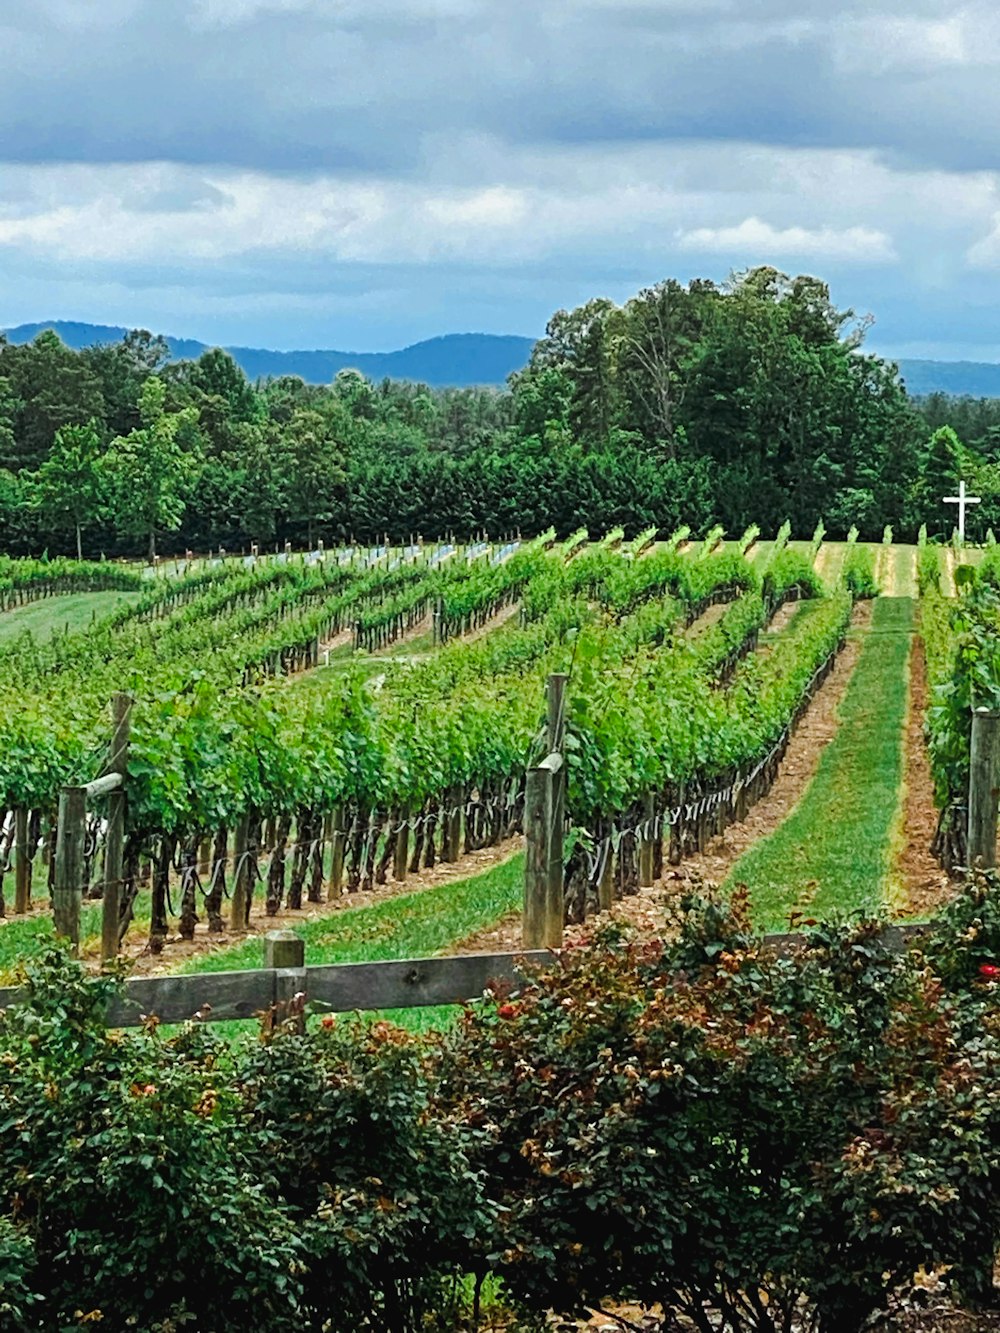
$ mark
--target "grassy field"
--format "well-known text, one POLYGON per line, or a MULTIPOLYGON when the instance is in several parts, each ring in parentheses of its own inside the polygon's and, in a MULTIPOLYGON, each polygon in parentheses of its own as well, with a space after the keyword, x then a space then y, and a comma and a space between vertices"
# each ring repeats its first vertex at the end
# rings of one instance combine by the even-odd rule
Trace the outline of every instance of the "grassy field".
POLYGON ((92 621, 108 614, 120 605, 138 599, 140 593, 119 591, 101 591, 97 592, 68 594, 42 599, 0 614, 0 645, 9 642, 27 630, 39 641, 45 641, 56 633, 80 631, 88 627, 92 621))
POLYGON ((816 774, 798 805, 772 835, 752 847, 735 865, 727 883, 745 883, 750 887, 756 924, 769 931, 787 928, 789 913, 798 908, 805 916, 826 917, 854 909, 876 909, 891 897, 889 878, 894 825, 899 811, 903 770, 903 733, 908 697, 908 661, 914 622, 914 604, 911 598, 881 598, 874 603, 873 620, 839 712, 840 726, 834 739, 824 751, 816 774))
MULTIPOLYGON (((447 952, 450 947, 518 910, 523 900, 524 854, 519 853, 481 874, 465 880, 448 881, 430 889, 400 895, 371 906, 340 910, 327 917, 303 922, 295 931, 305 941, 307 965, 312 966, 428 957, 447 952)), ((263 941, 258 935, 226 949, 198 958, 179 970, 188 974, 262 967, 263 963, 263 941)), ((456 1006, 430 1006, 420 1009, 390 1011, 388 1016, 413 1030, 425 1030, 445 1023, 456 1013, 456 1006)), ((221 1024, 223 1029, 234 1033, 252 1026, 250 1021, 221 1024)))

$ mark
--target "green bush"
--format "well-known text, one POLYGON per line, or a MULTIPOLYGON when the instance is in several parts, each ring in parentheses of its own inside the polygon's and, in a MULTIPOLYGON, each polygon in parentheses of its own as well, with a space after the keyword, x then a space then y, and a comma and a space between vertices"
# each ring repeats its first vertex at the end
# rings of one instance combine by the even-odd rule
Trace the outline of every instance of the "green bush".
POLYGON ((654 1305, 706 1332, 861 1331, 921 1269, 944 1272, 965 1301, 988 1302, 1000 1223, 1000 881, 982 875, 956 898, 928 933, 901 954, 879 921, 813 927, 804 950, 783 952, 754 939, 744 898, 693 897, 679 906, 664 943, 633 944, 609 932, 592 948, 567 949, 517 994, 500 991, 439 1037, 415 1037, 384 1023, 323 1022, 309 1036, 282 1031, 230 1046, 194 1024, 166 1037, 152 1022, 133 1034, 106 1032, 101 1018, 115 981, 87 978, 79 965, 53 953, 30 976, 26 1001, 0 1019, 0 1328, 60 1332, 95 1323, 108 1330, 379 1330, 401 1333, 459 1328, 483 1287, 501 1290, 524 1329, 628 1299, 654 1305))
POLYGON ((796 1309, 804 1327, 840 1333, 858 1330, 921 1265, 952 1264, 967 1296, 981 1296, 996 1245, 997 1114, 1000 1109, 1000 1024, 981 986, 948 994, 920 956, 891 951, 877 923, 816 930, 806 953, 789 959, 751 945, 747 922, 711 903, 688 918, 677 947, 565 957, 527 993, 486 1016, 469 1017, 454 1039, 450 1096, 469 1124, 484 1131, 482 1167, 505 1223, 486 1257, 524 1310, 581 1313, 608 1299, 656 1303, 702 1328, 769 1331, 787 1328, 796 1309))

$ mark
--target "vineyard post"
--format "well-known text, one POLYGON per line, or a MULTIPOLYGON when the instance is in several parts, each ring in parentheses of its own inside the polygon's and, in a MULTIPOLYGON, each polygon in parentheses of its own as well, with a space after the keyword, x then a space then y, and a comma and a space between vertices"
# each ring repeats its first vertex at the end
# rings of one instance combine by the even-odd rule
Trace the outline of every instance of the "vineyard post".
POLYGON ((614 846, 612 836, 609 828, 604 849, 604 858, 598 885, 598 908, 600 912, 610 911, 613 905, 614 897, 614 846))
POLYGON ((20 913, 28 912, 30 905, 31 873, 31 859, 28 848, 29 812, 26 806, 17 806, 15 813, 16 874, 15 883, 15 912, 20 913))
POLYGON ((409 852, 409 810, 405 807, 401 807, 398 813, 399 824, 395 836, 393 866, 393 878, 398 881, 405 881, 407 876, 409 852))
MULTIPOLYGON (((563 908, 563 881, 566 769, 562 764, 553 775, 552 790, 551 834, 549 842, 550 912, 554 918, 558 904, 559 924, 559 939, 561 943, 563 908)), ((550 755, 562 755, 565 731, 565 693, 568 676, 560 673, 549 674, 547 685, 547 741, 550 755)))
POLYGON ((639 850, 639 886, 646 888, 653 886, 654 819, 655 815, 655 805, 652 793, 647 793, 644 799, 644 825, 639 850))
POLYGON ((542 766, 528 770, 526 777, 524 818, 526 842, 525 885, 522 930, 522 947, 531 950, 562 942, 562 909, 560 903, 559 932, 558 940, 553 941, 549 930, 548 909, 550 874, 550 839, 552 822, 553 774, 550 768, 542 766))
POLYGON ((973 709, 970 761, 968 830, 968 863, 970 867, 991 868, 996 867, 996 848, 998 817, 998 790, 1000 786, 1000 711, 983 708, 973 709))
POLYGON ((55 863, 55 877, 52 896, 55 934, 69 939, 74 948, 79 946, 80 923, 86 830, 86 789, 81 786, 64 786, 60 792, 55 863))
POLYGON ((122 785, 110 793, 105 847, 102 913, 102 934, 101 953, 102 961, 108 961, 117 956, 120 936, 120 905, 124 852, 126 808, 125 781, 127 770, 132 700, 128 694, 120 692, 114 695, 112 701, 113 732, 110 759, 105 772, 120 774, 123 780, 122 785))
POLYGON ((345 818, 343 805, 339 805, 333 810, 331 824, 331 864, 327 892, 327 901, 334 901, 340 897, 343 889, 343 876, 345 841, 345 818))
POLYGON ((233 847, 234 879, 230 915, 230 928, 235 933, 246 932, 247 922, 250 876, 250 871, 247 857, 250 831, 250 815, 244 815, 238 821, 234 830, 233 847))

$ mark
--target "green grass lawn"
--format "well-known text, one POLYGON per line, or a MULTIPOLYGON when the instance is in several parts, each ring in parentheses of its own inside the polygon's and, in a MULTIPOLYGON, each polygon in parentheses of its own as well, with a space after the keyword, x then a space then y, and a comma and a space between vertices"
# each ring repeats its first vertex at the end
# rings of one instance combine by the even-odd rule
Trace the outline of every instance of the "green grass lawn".
MULTIPOLYGON (((367 907, 341 909, 326 917, 303 922, 295 931, 305 940, 307 965, 394 960, 440 954, 456 941, 485 928, 520 906, 523 894, 524 858, 520 853, 485 872, 465 880, 443 882, 433 888, 402 894, 367 907)), ((223 950, 193 960, 181 969, 186 973, 263 967, 263 939, 257 935, 223 950)))
POLYGON ((726 884, 746 883, 751 890, 755 923, 762 930, 787 929, 789 912, 799 906, 806 916, 821 918, 856 909, 875 910, 891 897, 890 872, 894 830, 900 807, 904 757, 903 744, 908 692, 909 653, 914 623, 914 604, 911 598, 879 598, 875 603, 871 628, 864 633, 862 650, 839 711, 840 725, 834 740, 825 748, 817 772, 798 805, 774 833, 750 849, 735 865, 726 884))
MULTIPOLYGON (((306 963, 310 966, 429 957, 446 952, 451 946, 519 909, 523 899, 524 855, 519 853, 489 870, 466 880, 445 882, 435 888, 404 894, 367 907, 341 910, 325 917, 303 922, 295 931, 306 941, 306 963)), ((263 940, 256 936, 222 951, 194 959, 180 970, 189 974, 263 967, 263 940)), ((425 1030, 447 1024, 459 1010, 458 1006, 432 1006, 367 1015, 368 1020, 384 1016, 412 1030, 425 1030)), ((223 1030, 234 1035, 255 1026, 250 1020, 221 1024, 223 1030)))
POLYGON ((0 613, 0 645, 8 643, 28 629, 37 641, 44 641, 67 628, 73 633, 85 629, 96 619, 100 619, 121 605, 138 599, 140 593, 112 590, 95 592, 68 594, 46 598, 0 613))

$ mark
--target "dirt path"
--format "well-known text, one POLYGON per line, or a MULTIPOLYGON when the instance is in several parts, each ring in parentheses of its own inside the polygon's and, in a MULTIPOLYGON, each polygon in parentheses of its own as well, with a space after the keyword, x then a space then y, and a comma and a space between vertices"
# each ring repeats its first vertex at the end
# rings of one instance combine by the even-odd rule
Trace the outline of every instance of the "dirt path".
POLYGON ((893 878, 902 891, 901 914, 924 916, 936 910, 952 894, 949 877, 931 853, 930 846, 938 822, 930 766, 923 731, 923 723, 928 700, 928 686, 923 642, 917 633, 913 639, 910 662, 910 695, 905 742, 906 749, 904 805, 899 847, 895 863, 893 878))
MULTIPOLYGON (((745 821, 730 826, 721 836, 711 840, 704 854, 689 857, 677 867, 667 867, 660 883, 616 902, 611 917, 629 924, 642 934, 655 935, 662 930, 664 897, 680 893, 699 882, 722 883, 737 860, 754 844, 774 831, 798 802, 818 768, 823 749, 834 738, 839 725, 838 710, 863 644, 860 635, 850 636, 834 668, 816 694, 790 742, 777 779, 769 794, 751 809, 745 821)), ((519 949, 521 941, 520 915, 513 915, 490 928, 455 943, 450 952, 496 952, 519 949)), ((870 622, 873 607, 868 601, 857 605, 852 625, 862 631, 870 622)), ((579 935, 585 928, 567 927, 569 936, 579 935)))
MULTIPOLYGON (((393 898, 482 874, 508 859, 522 849, 523 839, 515 837, 497 845, 464 855, 454 863, 438 862, 433 869, 409 875, 405 881, 390 880, 370 891, 345 894, 336 900, 317 903, 304 902, 300 910, 284 909, 272 918, 265 915, 263 898, 264 885, 258 883, 249 929, 245 936, 229 933, 209 934, 205 921, 198 922, 193 941, 182 940, 174 929, 168 937, 162 954, 154 956, 149 953, 145 932, 127 937, 121 956, 129 963, 131 975, 149 975, 171 971, 190 959, 230 948, 244 938, 263 935, 272 930, 294 928, 303 922, 334 915, 339 912, 369 907, 393 898)), ((84 958, 96 960, 99 944, 97 939, 84 953, 84 958)), ((223 911, 228 914, 228 902, 223 911)))
POLYGON ((689 640, 695 639, 719 622, 725 614, 728 607, 731 603, 725 602, 719 602, 711 605, 684 630, 683 637, 689 640))

